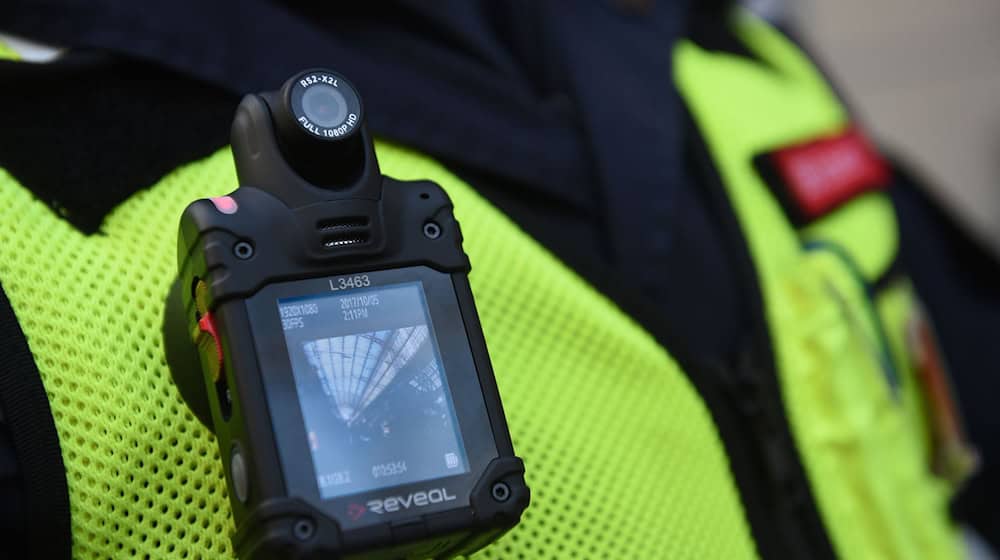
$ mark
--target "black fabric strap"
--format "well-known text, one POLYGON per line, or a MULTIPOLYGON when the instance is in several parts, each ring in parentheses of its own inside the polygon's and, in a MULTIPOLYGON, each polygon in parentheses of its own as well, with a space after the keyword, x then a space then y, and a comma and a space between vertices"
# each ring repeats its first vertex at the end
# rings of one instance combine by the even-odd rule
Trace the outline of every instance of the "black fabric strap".
POLYGON ((3 482, 0 486, 0 501, 7 507, 21 509, 19 517, 12 511, 5 515, 7 523, 1 528, 3 540, 0 544, 0 557, 15 557, 51 559, 70 558, 72 540, 68 489, 58 436, 43 383, 23 333, 8 299, 0 285, 0 412, 0 430, 8 437, 0 438, 0 456, 14 456, 18 469, 5 469, 3 482), (19 478, 20 484, 9 483, 19 478))

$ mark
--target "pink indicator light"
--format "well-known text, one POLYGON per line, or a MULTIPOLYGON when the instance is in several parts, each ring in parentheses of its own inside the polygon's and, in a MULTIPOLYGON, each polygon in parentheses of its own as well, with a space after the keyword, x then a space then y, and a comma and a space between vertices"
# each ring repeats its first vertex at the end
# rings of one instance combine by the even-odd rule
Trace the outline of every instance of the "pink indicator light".
POLYGON ((237 202, 231 196, 224 196, 220 197, 214 197, 210 198, 211 202, 214 204, 218 211, 224 214, 233 214, 237 212, 238 208, 237 202))

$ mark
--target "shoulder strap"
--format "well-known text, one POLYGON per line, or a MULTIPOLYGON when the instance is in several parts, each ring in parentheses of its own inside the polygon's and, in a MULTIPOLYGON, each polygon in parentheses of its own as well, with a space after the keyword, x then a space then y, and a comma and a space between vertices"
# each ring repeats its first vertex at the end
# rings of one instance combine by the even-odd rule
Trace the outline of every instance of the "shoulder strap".
MULTIPOLYGON (((22 515, 11 520, 24 522, 22 528, 9 527, 14 543, 5 538, 2 547, 5 551, 24 550, 28 558, 70 558, 71 536, 68 490, 59 441, 45 389, 24 335, 6 295, 0 286, 0 429, 9 432, 11 449, 3 449, 0 441, 0 455, 12 451, 18 467, 16 474, 11 473, 14 483, 0 485, 0 500, 5 504, 14 504, 23 499, 22 515)), ((0 531, 7 532, 8 528, 0 526, 0 531)))

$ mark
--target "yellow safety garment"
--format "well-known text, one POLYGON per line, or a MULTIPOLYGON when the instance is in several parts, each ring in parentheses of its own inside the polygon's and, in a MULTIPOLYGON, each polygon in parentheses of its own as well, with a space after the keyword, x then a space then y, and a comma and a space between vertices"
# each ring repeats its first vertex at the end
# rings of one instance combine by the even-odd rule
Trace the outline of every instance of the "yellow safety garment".
MULTIPOLYGON (((517 452, 525 461, 533 500, 519 527, 480 554, 486 558, 755 558, 755 550, 719 436, 703 402, 668 353, 630 319, 457 178, 426 157, 384 142, 376 147, 383 173, 402 179, 431 179, 443 185, 453 200, 473 268, 470 278, 517 452)), ((181 211, 193 199, 227 193, 237 186, 231 157, 227 148, 205 160, 186 165, 121 204, 104 222, 99 235, 83 236, 0 170, 0 279, 26 335, 49 396, 68 474, 75 558, 222 558, 230 556, 232 524, 224 477, 215 439, 189 412, 174 385, 164 359, 161 326, 164 299, 175 272, 176 229, 181 211)))
POLYGON ((845 110, 810 60, 782 34, 745 12, 737 10, 731 23, 736 33, 761 63, 731 54, 707 51, 688 41, 677 45, 674 58, 675 82, 704 137, 750 249, 764 301, 786 413, 824 523, 839 557, 870 559, 943 559, 959 557, 959 543, 946 511, 951 488, 930 472, 922 411, 912 368, 903 349, 907 316, 913 309, 913 291, 903 277, 872 297, 867 288, 889 270, 899 248, 896 218, 888 196, 878 193, 863 194, 798 232, 792 225, 778 201, 752 163, 756 155, 842 131, 850 124, 845 110), (900 375, 898 395, 886 378, 887 365, 900 375), (888 365, 879 348, 879 331, 886 331, 888 365))

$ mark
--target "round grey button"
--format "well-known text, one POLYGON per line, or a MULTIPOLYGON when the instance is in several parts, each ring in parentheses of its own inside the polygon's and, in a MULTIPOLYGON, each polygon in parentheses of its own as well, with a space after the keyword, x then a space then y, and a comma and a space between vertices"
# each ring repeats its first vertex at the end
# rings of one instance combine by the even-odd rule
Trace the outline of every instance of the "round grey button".
POLYGON ((246 462, 242 455, 239 445, 234 443, 232 448, 232 452, 230 464, 230 471, 234 494, 241 503, 245 503, 247 498, 249 482, 246 462))

